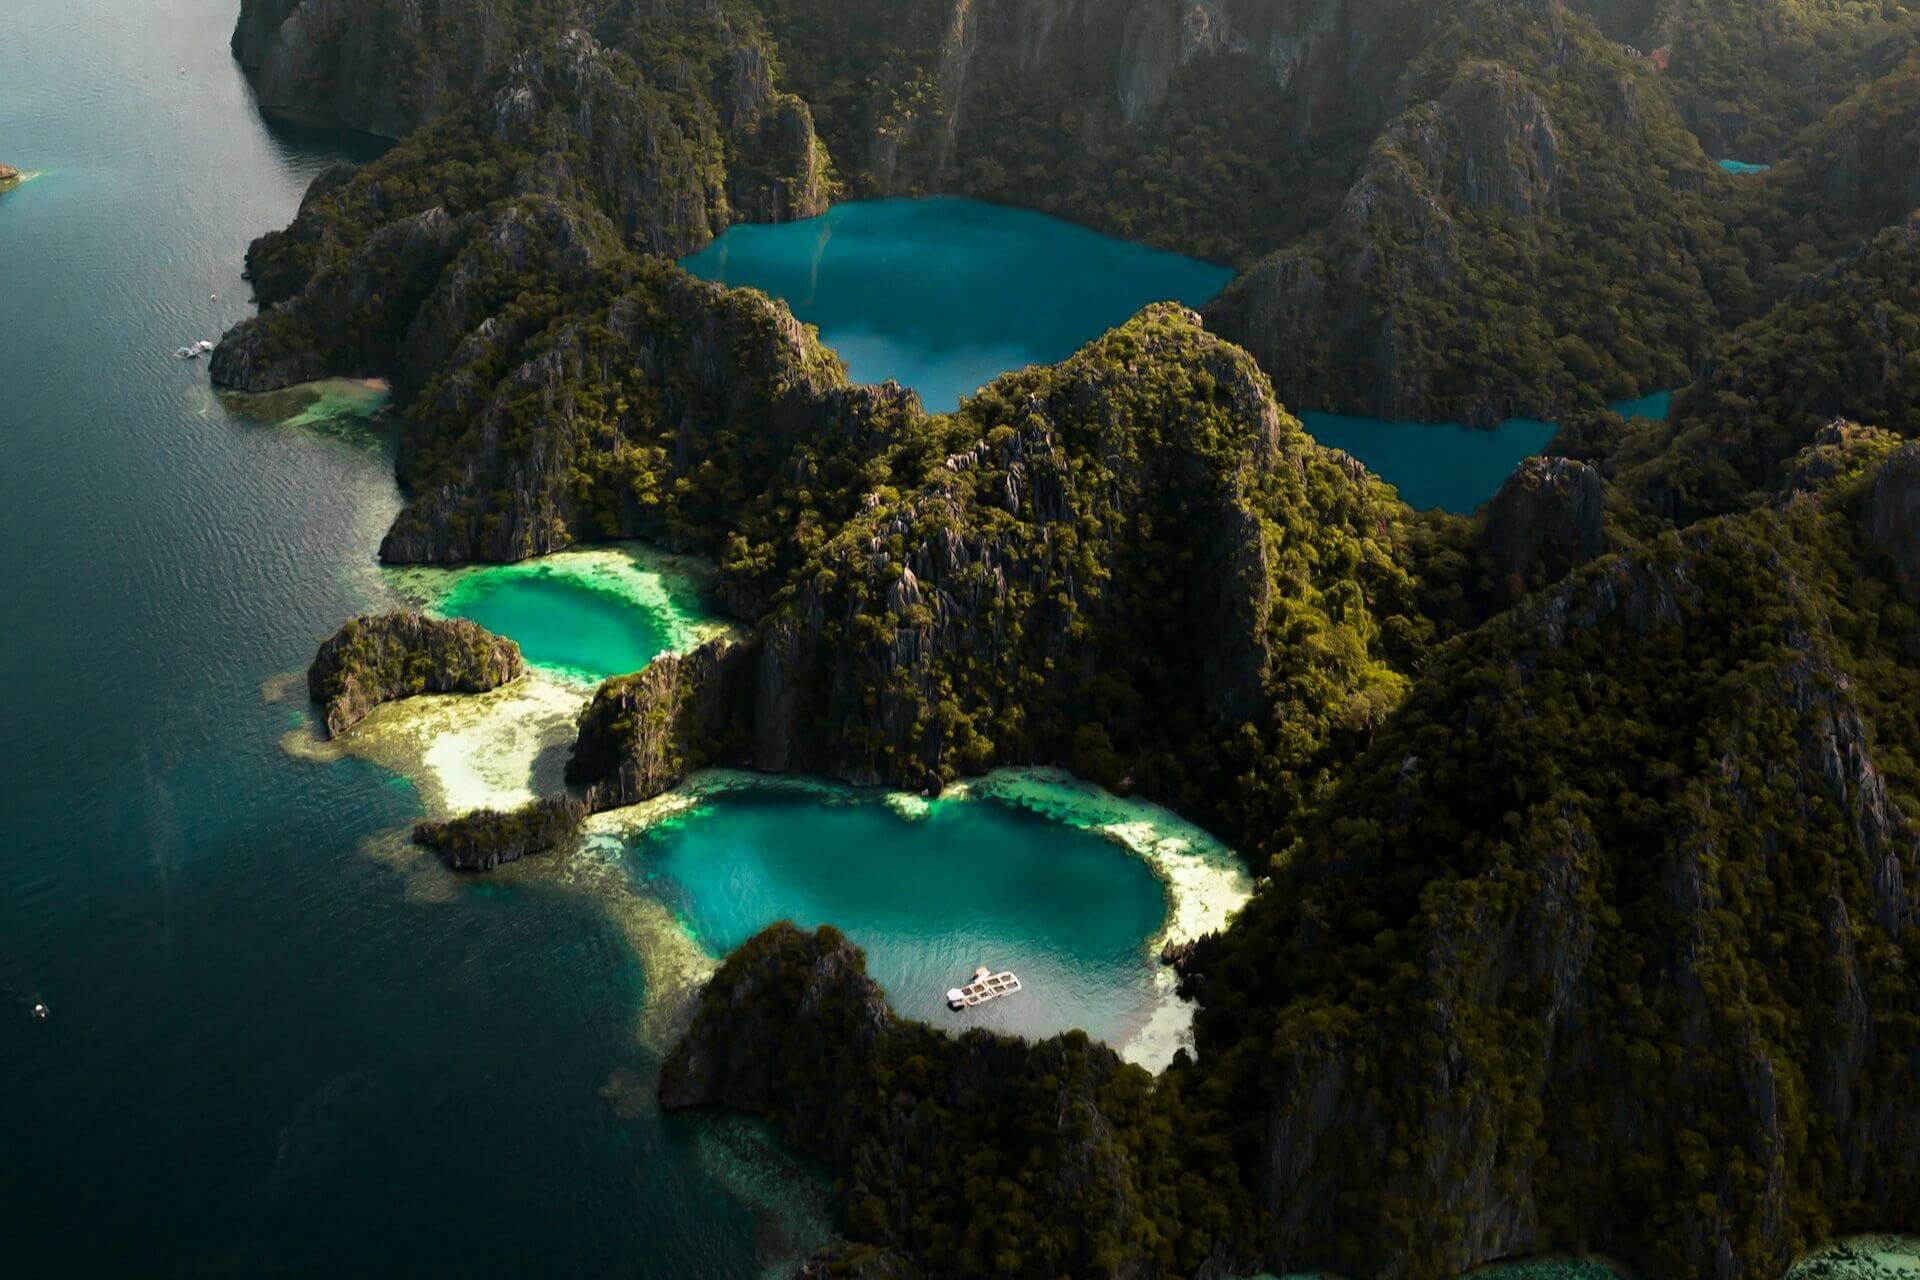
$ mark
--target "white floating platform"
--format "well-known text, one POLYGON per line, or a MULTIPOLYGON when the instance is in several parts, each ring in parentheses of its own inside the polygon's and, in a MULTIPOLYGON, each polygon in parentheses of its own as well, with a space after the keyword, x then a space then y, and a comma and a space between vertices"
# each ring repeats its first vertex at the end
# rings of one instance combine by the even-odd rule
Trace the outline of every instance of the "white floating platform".
POLYGON ((1021 990, 1021 981, 1011 970, 991 974, 984 966, 976 969, 973 980, 966 985, 948 990, 946 996, 950 1009, 959 1010, 976 1006, 1000 997, 1013 994, 1021 990))

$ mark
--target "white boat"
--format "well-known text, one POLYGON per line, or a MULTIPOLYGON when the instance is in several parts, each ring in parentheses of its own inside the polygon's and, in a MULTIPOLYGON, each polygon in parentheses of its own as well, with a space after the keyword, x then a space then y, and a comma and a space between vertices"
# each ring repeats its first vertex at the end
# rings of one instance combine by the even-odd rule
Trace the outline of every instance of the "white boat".
POLYGON ((202 339, 190 345, 178 348, 175 353, 177 357, 185 359, 196 359, 200 356, 212 352, 215 345, 211 340, 202 339))
POLYGON ((1022 989, 1019 978, 1010 971, 992 973, 983 965, 974 970, 973 980, 964 986, 947 990, 946 997, 950 1009, 957 1010, 973 1007, 1003 996, 1013 994, 1022 989))

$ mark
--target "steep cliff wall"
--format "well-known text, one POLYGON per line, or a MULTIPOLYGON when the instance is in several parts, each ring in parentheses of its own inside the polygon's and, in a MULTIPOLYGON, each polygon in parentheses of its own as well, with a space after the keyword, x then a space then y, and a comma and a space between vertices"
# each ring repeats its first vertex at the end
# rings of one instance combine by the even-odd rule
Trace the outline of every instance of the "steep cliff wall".
POLYGON ((1829 421, 1840 416, 1905 434, 1920 430, 1920 362, 1920 226, 1889 228, 1818 274, 1809 276, 1768 313, 1727 335, 1692 384, 1675 396, 1670 421, 1656 439, 1638 441, 1610 466, 1622 486, 1663 516, 1684 520, 1749 506, 1780 486, 1783 472, 1829 421))
MULTIPOLYGON (((1195 814, 1257 842, 1312 785, 1312 763, 1334 742, 1364 731, 1398 699, 1421 633, 1405 563, 1405 509, 1353 462, 1315 446, 1274 401, 1270 385, 1246 355, 1206 333, 1191 311, 1161 304, 1054 368, 1004 376, 952 417, 936 419, 884 455, 887 481, 863 493, 850 516, 814 548, 763 620, 752 696, 750 749, 716 762, 937 790, 951 779, 1002 764, 1062 763, 1111 786, 1187 803, 1195 814)), ((576 760, 600 760, 579 782, 657 776, 661 739, 597 734, 590 716, 576 760)))
POLYGON ((1291 859, 1230 934, 1199 949, 1200 1056, 1231 1077, 1250 1115, 1239 1139, 1265 1207, 1270 1262, 1323 1261, 1368 1276, 1452 1276, 1479 1260, 1577 1242, 1630 1260, 1650 1275, 1773 1277, 1801 1247, 1833 1231, 1914 1217, 1917 1040, 1911 1029, 1917 831, 1894 794, 1912 795, 1920 744, 1902 707, 1916 685, 1907 638, 1863 620, 1888 590, 1851 482, 1774 510, 1701 525, 1638 554, 1603 560, 1449 648, 1321 810, 1297 828, 1291 859), (1374 1174, 1360 1195, 1338 1171, 1361 1166, 1374 1174))
POLYGON ((1736 264, 1706 197, 1711 167, 1668 106, 1650 72, 1549 1, 1494 0, 1446 6, 1444 19, 1396 85, 1404 109, 1377 134, 1336 212, 1305 236, 1252 267, 1208 309, 1209 323, 1253 352, 1294 404, 1400 419, 1461 419, 1490 423, 1511 416, 1551 417, 1578 404, 1678 383, 1704 348, 1718 307, 1716 282, 1736 264))

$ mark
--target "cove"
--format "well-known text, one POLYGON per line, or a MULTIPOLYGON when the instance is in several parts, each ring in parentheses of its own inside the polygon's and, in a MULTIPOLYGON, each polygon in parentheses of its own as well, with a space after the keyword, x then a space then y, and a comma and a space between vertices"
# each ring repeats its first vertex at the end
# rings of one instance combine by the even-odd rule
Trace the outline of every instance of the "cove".
POLYGON ((1005 770, 954 787, 934 801, 894 791, 730 772, 705 773, 659 801, 593 819, 590 840, 625 866, 637 892, 661 903, 711 963, 774 921, 835 925, 867 952, 868 969, 900 1014, 955 1032, 976 1026, 1033 1038, 1079 1028, 1153 1069, 1164 1067, 1178 1047, 1190 1044, 1190 1012, 1156 958, 1163 943, 1221 927, 1250 895, 1251 881, 1233 853, 1165 809, 1116 797, 1054 770, 1005 770), (1018 972, 1023 991, 972 1010, 950 1011, 943 995, 980 965, 1018 972))
POLYGON ((635 543, 616 546, 567 551, 515 564, 475 566, 459 569, 416 568, 388 571, 393 588, 416 604, 442 616, 466 618, 518 642, 529 665, 561 677, 590 684, 639 670, 660 653, 686 650, 726 629, 704 604, 707 566, 635 543))
POLYGON ((995 376, 1033 364, 1056 363, 1154 301, 1175 300, 1197 307, 1217 294, 1233 276, 1232 269, 1118 240, 1038 213, 961 198, 885 199, 838 204, 820 217, 781 224, 738 224, 680 264, 695 275, 727 285, 756 287, 784 301, 843 357, 855 382, 897 381, 916 390, 930 412, 947 412, 995 376))

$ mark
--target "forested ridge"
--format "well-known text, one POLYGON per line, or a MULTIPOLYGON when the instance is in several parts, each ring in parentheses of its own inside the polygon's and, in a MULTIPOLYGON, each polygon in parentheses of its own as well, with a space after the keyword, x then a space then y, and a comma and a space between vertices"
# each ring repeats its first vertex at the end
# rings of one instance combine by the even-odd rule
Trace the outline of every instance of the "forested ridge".
MULTIPOLYGON (((1856 1229, 1920 1227, 1920 994, 1912 986, 1920 854, 1920 445, 1910 445, 1919 363, 1915 17, 1881 3, 1575 3, 1552 0, 731 0, 247 1, 234 44, 268 111, 396 135, 382 159, 317 179, 294 222, 248 252, 261 312, 222 340, 215 382, 256 392, 340 373, 393 380, 406 504, 381 546, 388 562, 513 561, 599 538, 641 537, 710 556, 741 635, 607 683, 584 718, 568 774, 588 808, 634 803, 713 763, 934 790, 995 765, 1045 763, 1169 804, 1232 840, 1263 880, 1236 923, 1178 958, 1198 1048, 1156 1078, 1086 1040, 953 1039, 893 1016, 842 937, 773 929, 727 961, 661 1081, 667 1104, 752 1110, 832 1172, 841 1241, 810 1275, 1212 1276, 1325 1267, 1349 1276, 1444 1280, 1498 1258, 1558 1250, 1605 1252, 1651 1277, 1774 1278, 1806 1247, 1856 1229), (696 281, 671 263, 738 221, 806 217, 840 198, 943 191, 1010 201, 1242 269, 1204 313, 1156 305, 1056 366, 1008 374, 940 416, 898 386, 852 386, 838 357, 775 299, 696 281), (1525 463, 1474 518, 1411 512, 1384 483, 1300 428, 1302 407, 1431 418, 1559 417, 1558 456, 1525 463), (1622 422, 1605 403, 1674 387, 1669 420, 1622 422), (1775 162, 1763 176, 1722 172, 1727 156, 1775 162)), ((544 847, 577 813, 496 814, 447 834, 474 867, 544 847)))

